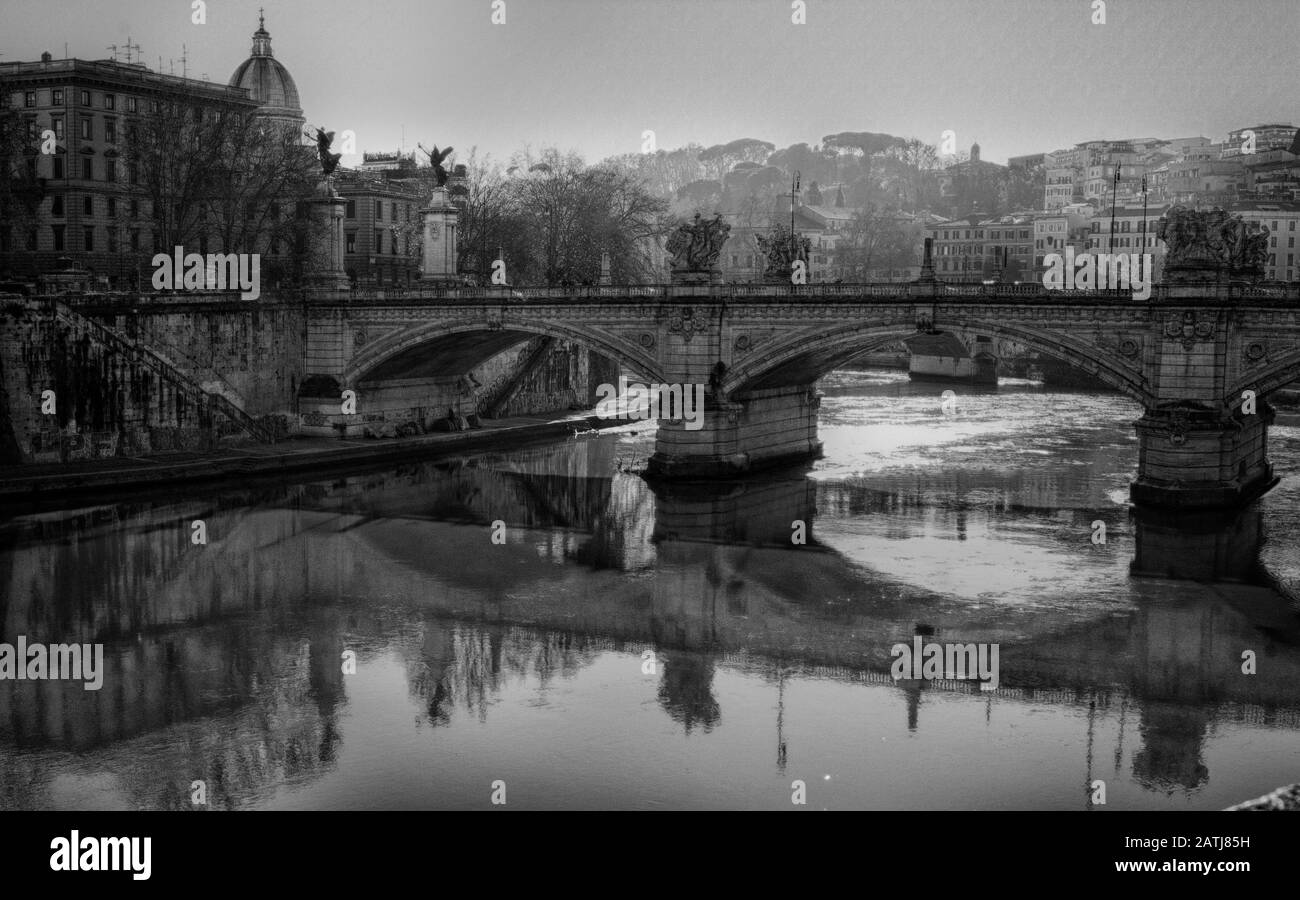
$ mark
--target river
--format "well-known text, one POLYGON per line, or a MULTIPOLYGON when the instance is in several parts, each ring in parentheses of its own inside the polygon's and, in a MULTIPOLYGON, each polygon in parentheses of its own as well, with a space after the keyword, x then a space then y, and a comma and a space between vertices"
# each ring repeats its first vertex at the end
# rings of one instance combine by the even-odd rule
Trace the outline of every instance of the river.
POLYGON ((0 520, 2 640, 103 643, 103 688, 90 692, 78 681, 0 681, 0 809, 484 809, 503 799, 507 808, 797 808, 854 809, 1218 809, 1296 781, 1300 737, 1300 428, 1275 426, 1269 440, 1280 486, 1240 514, 1174 522, 1130 514, 1126 491, 1136 469, 1135 404, 1117 394, 1061 391, 1007 379, 995 390, 960 389, 946 413, 938 389, 890 372, 839 373, 824 379, 821 430, 826 457, 807 468, 735 484, 653 489, 631 471, 653 451, 653 425, 638 424, 545 445, 292 484, 169 493, 0 520), (998 645, 1000 682, 894 680, 891 647, 920 640, 998 645))

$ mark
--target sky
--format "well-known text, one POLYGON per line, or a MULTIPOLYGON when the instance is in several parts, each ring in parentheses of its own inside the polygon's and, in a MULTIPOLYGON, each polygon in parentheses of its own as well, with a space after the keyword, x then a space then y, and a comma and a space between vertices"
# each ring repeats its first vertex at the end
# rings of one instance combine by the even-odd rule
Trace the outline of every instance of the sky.
POLYGON ((1094 24, 1093 0, 804 0, 806 24, 793 24, 792 0, 205 0, 206 24, 194 24, 191 0, 0 0, 0 61, 37 60, 42 51, 88 59, 106 58, 132 40, 149 68, 180 72, 183 46, 189 74, 223 82, 248 55, 262 5, 274 53, 296 79, 308 125, 356 133, 358 152, 412 149, 417 142, 456 146, 460 159, 473 146, 501 161, 527 146, 576 150, 589 160, 643 150, 643 132, 652 130, 658 149, 755 137, 783 146, 843 131, 883 132, 937 144, 952 129, 959 150, 978 140, 985 161, 1047 151, 1095 138, 1204 136, 1222 141, 1230 130, 1256 124, 1300 122, 1300 92, 1295 91, 1295 48, 1300 45, 1300 4, 1293 0, 1107 0, 1104 24, 1094 24), (494 6, 504 5, 505 24, 493 24, 494 6))

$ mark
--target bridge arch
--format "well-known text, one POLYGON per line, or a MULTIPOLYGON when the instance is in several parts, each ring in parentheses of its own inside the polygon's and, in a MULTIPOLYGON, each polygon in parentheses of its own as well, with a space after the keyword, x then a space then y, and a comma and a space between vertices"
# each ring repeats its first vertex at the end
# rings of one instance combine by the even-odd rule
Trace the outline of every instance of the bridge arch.
POLYGON ((1234 407, 1241 404, 1243 391, 1254 390, 1258 396, 1263 397, 1276 390, 1294 382, 1300 380, 1300 348, 1285 354, 1262 371, 1243 378, 1229 391, 1224 399, 1225 406, 1234 407))
MULTIPOLYGON (((789 385, 806 385, 863 353, 917 333, 914 325, 902 323, 863 322, 829 330, 805 329, 768 347, 760 347, 759 352, 733 365, 722 385, 723 394, 728 396, 757 389, 789 385)), ((940 326, 1014 341, 1079 368, 1147 407, 1155 406, 1155 398, 1141 372, 1123 363, 1118 354, 1069 334, 983 320, 948 317, 940 326)))
POLYGON ((508 324, 478 319, 439 321, 412 328, 400 328, 365 346, 349 360, 342 373, 342 384, 348 387, 372 378, 409 377, 404 371, 423 365, 423 375, 459 375, 517 344, 534 337, 545 336, 577 343, 613 359, 639 377, 658 382, 666 381, 653 350, 600 329, 550 320, 508 324))

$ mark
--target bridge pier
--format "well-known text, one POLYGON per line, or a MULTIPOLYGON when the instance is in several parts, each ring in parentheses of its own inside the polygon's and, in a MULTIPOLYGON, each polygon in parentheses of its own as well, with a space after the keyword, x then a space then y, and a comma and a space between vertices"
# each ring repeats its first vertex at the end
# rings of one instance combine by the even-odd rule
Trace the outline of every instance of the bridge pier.
POLYGON ((660 421, 655 452, 649 460, 646 473, 647 477, 682 480, 739 477, 753 472, 819 458, 823 449, 816 430, 821 397, 811 385, 756 390, 721 401, 711 395, 707 397, 701 428, 689 431, 684 420, 660 421))
POLYGON ((1232 414, 1182 403, 1147 411, 1135 424, 1139 437, 1139 474, 1129 493, 1134 505, 1170 509, 1200 509, 1234 507, 1250 502, 1274 486, 1278 480, 1267 457, 1267 431, 1275 416, 1273 408, 1260 399, 1256 414, 1232 414))

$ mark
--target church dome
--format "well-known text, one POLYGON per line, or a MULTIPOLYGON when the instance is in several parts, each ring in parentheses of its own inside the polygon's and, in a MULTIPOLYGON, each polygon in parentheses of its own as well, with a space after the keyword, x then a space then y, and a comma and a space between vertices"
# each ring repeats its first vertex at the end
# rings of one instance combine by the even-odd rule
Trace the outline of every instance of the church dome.
POLYGON ((271 46, 271 37, 264 27, 264 18, 259 16, 259 28, 253 35, 252 51, 250 57, 236 69, 229 81, 229 85, 247 89, 252 97, 261 107, 259 115, 299 127, 305 122, 295 82, 286 67, 273 57, 271 46))

